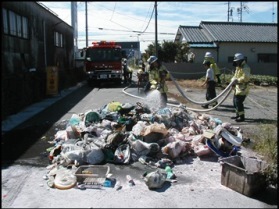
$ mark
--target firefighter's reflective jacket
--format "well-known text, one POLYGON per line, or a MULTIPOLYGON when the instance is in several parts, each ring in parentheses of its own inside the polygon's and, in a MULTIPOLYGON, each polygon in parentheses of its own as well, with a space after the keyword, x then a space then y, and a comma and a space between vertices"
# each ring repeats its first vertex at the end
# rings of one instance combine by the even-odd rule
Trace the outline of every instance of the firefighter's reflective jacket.
POLYGON ((240 67, 236 67, 236 70, 234 75, 232 79, 232 80, 237 79, 237 82, 235 86, 235 95, 248 95, 249 91, 250 72, 251 71, 249 66, 248 65, 245 60, 241 63, 240 67))
POLYGON ((162 66, 159 68, 149 69, 149 81, 151 85, 151 89, 157 89, 158 86, 162 87, 158 89, 161 93, 166 93, 168 90, 168 88, 165 81, 170 78, 170 76, 168 72, 164 66, 162 66))

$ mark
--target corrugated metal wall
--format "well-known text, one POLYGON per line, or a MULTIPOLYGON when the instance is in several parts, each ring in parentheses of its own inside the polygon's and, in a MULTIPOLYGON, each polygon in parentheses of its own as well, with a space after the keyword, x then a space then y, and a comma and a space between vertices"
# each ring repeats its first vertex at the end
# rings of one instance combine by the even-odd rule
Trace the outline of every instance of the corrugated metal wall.
POLYGON ((2 118, 6 116, 17 112, 25 107, 46 97, 46 66, 59 66, 60 75, 60 83, 59 88, 63 89, 66 84, 62 82, 66 76, 72 74, 74 62, 73 28, 55 15, 37 3, 32 1, 22 2, 11 2, 2 2, 2 8, 15 13, 15 14, 28 19, 28 29, 29 35, 27 39, 7 34, 2 29, 2 42, 1 46, 2 52, 1 58, 2 80, 2 90, 1 94, 2 98, 2 118), (63 47, 56 47, 54 43, 54 31, 63 34, 63 47), (31 73, 30 69, 34 69, 31 73))

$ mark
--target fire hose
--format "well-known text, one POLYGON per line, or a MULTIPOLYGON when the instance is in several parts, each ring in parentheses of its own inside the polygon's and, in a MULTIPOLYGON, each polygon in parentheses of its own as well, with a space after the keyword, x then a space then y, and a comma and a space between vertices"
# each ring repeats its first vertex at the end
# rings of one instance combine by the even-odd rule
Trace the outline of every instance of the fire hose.
MULTIPOLYGON (((207 112, 215 109, 224 102, 229 95, 233 88, 232 89, 232 85, 235 83, 233 81, 217 96, 215 98, 205 102, 198 102, 191 99, 185 95, 185 94, 170 72, 168 70, 168 72, 170 75, 171 80, 173 81, 176 87, 182 96, 189 101, 193 103, 198 104, 204 105, 209 104, 217 100, 222 96, 225 95, 218 104, 211 108, 207 109, 198 109, 186 107, 182 104, 177 105, 169 103, 167 103, 168 106, 181 107, 186 108, 184 109, 198 112, 207 112)), ((125 91, 132 85, 130 84, 121 91, 124 93, 132 97, 145 100, 146 98, 134 95, 127 92, 125 91)))

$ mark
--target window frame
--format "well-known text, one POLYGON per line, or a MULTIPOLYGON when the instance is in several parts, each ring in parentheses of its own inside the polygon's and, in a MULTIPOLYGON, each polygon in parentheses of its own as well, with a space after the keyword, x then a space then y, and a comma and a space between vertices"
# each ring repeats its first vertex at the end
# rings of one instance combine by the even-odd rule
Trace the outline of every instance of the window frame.
POLYGON ((10 10, 3 8, 2 9, 2 21, 3 29, 2 29, 4 34, 8 35, 25 39, 29 39, 29 21, 27 17, 25 16, 23 16, 11 10, 10 10))

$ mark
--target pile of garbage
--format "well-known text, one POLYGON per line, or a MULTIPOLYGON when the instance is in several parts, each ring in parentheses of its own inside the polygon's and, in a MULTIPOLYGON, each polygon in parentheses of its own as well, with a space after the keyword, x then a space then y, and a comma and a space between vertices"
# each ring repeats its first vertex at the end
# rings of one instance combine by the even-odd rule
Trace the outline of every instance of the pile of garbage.
POLYGON ((75 171, 81 166, 94 165, 103 165, 107 163, 122 164, 130 164, 137 161, 158 169, 153 172, 146 174, 144 179, 149 189, 153 189, 160 188, 165 180, 175 179, 176 177, 171 169, 174 165, 176 161, 185 156, 192 155, 202 156, 215 154, 221 157, 226 157, 234 155, 240 150, 242 139, 242 132, 240 128, 233 126, 229 123, 222 123, 222 121, 207 114, 197 113, 187 110, 184 106, 159 108, 155 111, 150 108, 145 104, 139 102, 135 104, 112 101, 101 108, 97 109, 89 110, 84 113, 73 114, 66 124, 64 129, 58 130, 54 137, 53 141, 48 142, 54 145, 49 150, 49 159, 51 163, 47 168, 49 173, 44 178, 48 180, 48 186, 61 189, 72 188, 76 183, 76 177, 72 170, 75 171), (163 180, 158 183, 154 183, 154 179, 159 177, 163 180), (62 171, 62 178, 58 177, 62 171))

